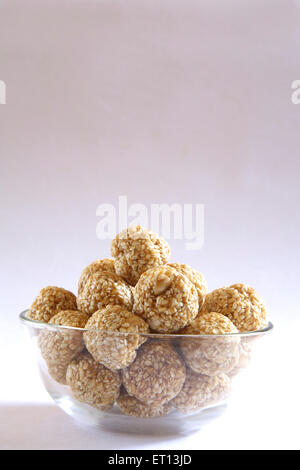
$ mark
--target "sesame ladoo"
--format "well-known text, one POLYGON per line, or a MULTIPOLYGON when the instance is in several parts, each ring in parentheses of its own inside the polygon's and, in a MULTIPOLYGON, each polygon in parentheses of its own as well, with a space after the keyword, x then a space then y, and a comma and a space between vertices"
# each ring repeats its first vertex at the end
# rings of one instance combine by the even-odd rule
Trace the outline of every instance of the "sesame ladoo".
POLYGON ((60 311, 65 310, 76 310, 77 308, 75 295, 71 292, 65 289, 59 287, 53 286, 47 286, 41 290, 31 306, 27 314, 27 317, 34 320, 47 323, 54 315, 60 311))
POLYGON ((90 264, 82 271, 78 284, 78 293, 80 293, 83 289, 87 281, 90 277, 92 275, 97 272, 110 272, 114 274, 116 274, 114 264, 114 260, 107 258, 103 259, 100 259, 96 260, 90 264))
POLYGON ((203 305, 205 300, 205 296, 207 292, 207 283, 202 273, 198 271, 186 264, 172 263, 168 263, 168 266, 172 267, 183 274, 193 283, 196 288, 198 294, 199 310, 203 305))
POLYGON ((185 380, 185 367, 183 361, 174 349, 168 344, 166 344, 162 341, 148 341, 140 348, 136 359, 128 368, 124 369, 122 374, 123 380, 123 384, 130 395, 149 405, 160 406, 174 398, 179 392, 185 380))
POLYGON ((85 328, 85 326, 89 318, 90 318, 89 315, 83 312, 76 310, 64 310, 59 312, 54 316, 50 319, 49 324, 64 326, 75 328, 85 328))
POLYGON ((119 276, 110 272, 96 272, 90 276, 77 298, 78 309, 90 315, 91 315, 98 310, 105 307, 110 304, 122 306, 129 310, 132 310, 133 298, 131 287, 119 276))
POLYGON ((86 347, 95 360, 112 370, 118 370, 127 367, 135 359, 137 350, 142 343, 147 339, 135 333, 149 333, 149 327, 143 319, 122 307, 109 305, 105 308, 97 311, 92 315, 86 325, 87 332, 84 333, 84 339, 86 347))
POLYGON ((120 409, 125 415, 132 416, 140 418, 151 418, 165 416, 171 411, 171 407, 169 403, 164 403, 166 404, 156 406, 152 405, 148 405, 142 402, 136 398, 132 396, 130 396, 124 388, 121 388, 120 394, 117 400, 117 403, 120 409))
POLYGON ((238 333, 237 329, 231 321, 223 315, 215 312, 207 314, 198 315, 192 324, 180 332, 184 335, 206 335, 209 337, 181 338, 180 343, 180 347, 186 364, 195 372, 209 376, 214 376, 231 371, 237 365, 239 358, 239 337, 235 336, 226 336, 238 333), (214 335, 223 335, 213 338, 211 337, 214 335))
POLYGON ((137 225, 124 230, 117 235, 111 244, 111 253, 115 260, 115 265, 116 273, 125 279, 129 283, 134 286, 137 282, 142 273, 151 268, 165 264, 168 260, 170 256, 170 248, 167 242, 157 234, 137 225))
MULTIPOLYGON (((70 363, 84 348, 83 337, 82 332, 70 329, 60 330, 53 330, 43 329, 38 336, 38 344, 43 358, 48 368, 48 372, 55 381, 61 384, 66 384, 66 374, 67 368, 70 363)), ((60 312, 51 318, 49 324, 78 328, 84 328, 89 316, 81 312, 70 310, 60 312)))
MULTIPOLYGON (((172 427, 174 422, 182 417, 181 413, 194 413, 222 402, 229 395, 232 380, 250 361, 253 340, 270 329, 254 334, 238 334, 244 332, 252 332, 266 326, 266 308, 264 302, 254 289, 241 283, 217 289, 207 294, 207 284, 203 275, 191 266, 181 263, 169 263, 170 248, 167 242, 157 234, 137 224, 117 234, 111 244, 112 258, 97 259, 84 268, 79 279, 77 300, 73 292, 54 286, 48 286, 41 290, 25 316, 35 321, 28 322, 34 340, 38 345, 42 359, 42 370, 48 369, 45 383, 51 394, 55 391, 59 400, 70 406, 74 415, 78 414, 83 421, 99 423, 100 414, 92 410, 89 406, 105 411, 117 404, 112 411, 113 421, 120 423, 119 413, 132 417, 125 420, 126 425, 134 422, 133 418, 157 418, 166 416, 174 409, 169 421, 172 427), (70 388, 58 387, 50 378, 70 388)), ((152 425, 151 419, 145 426, 149 429, 152 425)), ((184 426, 195 418, 187 419, 184 426)))
POLYGON ((213 291, 207 295, 203 308, 203 312, 218 312, 228 317, 234 324, 240 332, 254 331, 263 328, 266 324, 266 318, 267 314, 265 305, 262 299, 254 289, 241 283, 232 285, 230 287, 220 288, 213 291))
POLYGON ((184 413, 188 413, 195 412, 212 405, 225 399, 229 395, 231 388, 231 382, 229 378, 226 374, 221 374, 217 376, 211 377, 195 373, 191 369, 187 369, 185 382, 180 392, 170 403, 174 407, 184 413))
POLYGON ((86 352, 81 354, 71 362, 67 369, 66 379, 75 399, 79 401, 102 410, 107 409, 113 405, 120 392, 121 380, 119 373, 113 372, 95 361, 90 354, 86 352))
POLYGON ((169 266, 161 266, 146 271, 140 278, 134 290, 134 312, 146 320, 152 330, 161 333, 173 333, 178 331, 190 323, 198 315, 198 296, 196 288, 186 276, 169 266))

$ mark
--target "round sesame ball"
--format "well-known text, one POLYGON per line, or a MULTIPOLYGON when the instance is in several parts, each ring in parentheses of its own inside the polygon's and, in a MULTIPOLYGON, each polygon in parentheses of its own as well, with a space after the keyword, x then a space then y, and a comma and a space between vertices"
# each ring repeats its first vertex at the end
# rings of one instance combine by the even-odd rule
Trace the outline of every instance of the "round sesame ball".
MULTIPOLYGON (((61 329, 49 330, 48 328, 44 328, 40 333, 38 337, 38 343, 42 356, 46 363, 50 375, 56 382, 66 385, 66 370, 71 361, 83 350, 84 346, 82 332, 74 329, 61 329)), ((49 324, 78 328, 84 328, 89 316, 82 312, 70 310, 60 312, 51 318, 49 324)))
POLYGON ((149 333, 149 326, 143 319, 121 306, 116 306, 110 305, 105 308, 97 311, 92 315, 86 325, 87 330, 84 334, 84 339, 86 347, 95 360, 112 370, 123 369, 133 362, 136 356, 136 352, 140 345, 146 341, 146 338, 134 333, 149 333))
POLYGON ((208 312, 218 312, 228 317, 234 324, 240 332, 253 331, 263 328, 266 323, 266 318, 267 314, 265 305, 262 299, 254 289, 244 284, 235 284, 228 287, 217 289, 207 295, 203 309, 208 312))
POLYGON ((41 290, 31 306, 27 314, 27 317, 34 320, 47 323, 55 314, 63 310, 76 310, 77 308, 75 295, 71 292, 62 288, 53 286, 48 286, 41 290))
POLYGON ((124 369, 122 375, 123 379, 123 383, 128 393, 144 403, 153 406, 160 406, 174 398, 180 391, 185 379, 185 367, 183 361, 174 349, 170 345, 163 342, 155 341, 148 341, 140 348, 136 359, 128 368, 124 369))
POLYGON ((153 331, 161 333, 173 333, 178 331, 190 323, 198 315, 198 296, 196 288, 186 276, 169 266, 161 266, 146 271, 140 278, 134 290, 134 312, 145 319, 153 331))
POLYGON ((155 406, 146 404, 134 397, 129 395, 126 390, 122 386, 120 394, 117 400, 117 403, 120 409, 125 415, 137 417, 142 418, 148 418, 159 417, 167 415, 171 410, 171 406, 167 403, 160 405, 155 406))
POLYGON ((90 264, 82 271, 78 284, 78 292, 79 294, 82 290, 87 281, 90 277, 93 274, 97 272, 110 272, 114 274, 116 274, 114 264, 114 260, 106 258, 107 259, 99 259, 95 261, 90 264))
POLYGON ((78 309, 90 315, 91 315, 98 310, 110 304, 115 305, 120 305, 130 310, 132 309, 133 297, 131 287, 119 276, 110 272, 96 272, 90 276, 82 290, 78 295, 77 300, 78 309))
POLYGON ((196 289, 198 294, 199 309, 203 306, 205 298, 207 291, 207 283, 202 273, 189 266, 190 265, 175 263, 169 263, 168 266, 172 267, 183 274, 192 282, 196 289))
POLYGON ((180 334, 187 335, 207 335, 207 337, 191 338, 183 336, 180 341, 180 346, 185 362, 194 372, 210 376, 216 376, 222 373, 227 373, 235 367, 239 358, 239 343, 240 341, 238 336, 225 336, 228 335, 238 333, 237 329, 231 321, 226 317, 215 312, 207 314, 198 315, 191 325, 182 330, 180 334), (226 335, 220 336, 211 337, 214 335, 226 335))
POLYGON ((89 353, 85 352, 78 356, 69 364, 66 375, 67 383, 70 387, 73 394, 74 398, 81 402, 88 404, 101 410, 104 410, 113 405, 119 394, 121 383, 121 379, 119 374, 108 369, 104 366, 96 362, 89 353))
POLYGON ((222 401, 229 395, 231 388, 231 382, 229 378, 226 374, 221 374, 213 377, 197 374, 188 368, 186 372, 186 380, 180 392, 170 403, 174 407, 184 413, 192 413, 222 401))
POLYGON ((155 233, 138 225, 124 230, 117 235, 111 244, 111 253, 115 260, 115 265, 116 273, 124 278, 129 283, 134 286, 137 282, 142 273, 149 269, 166 263, 170 256, 170 247, 166 241, 155 233))
POLYGON ((59 312, 54 316, 50 319, 49 324, 51 324, 69 327, 76 328, 85 328, 85 326, 87 322, 90 317, 86 313, 76 310, 66 310, 59 312))
POLYGON ((68 365, 69 364, 65 364, 62 362, 53 363, 50 361, 47 365, 47 367, 48 373, 53 380, 62 385, 67 385, 66 378, 66 372, 68 365))

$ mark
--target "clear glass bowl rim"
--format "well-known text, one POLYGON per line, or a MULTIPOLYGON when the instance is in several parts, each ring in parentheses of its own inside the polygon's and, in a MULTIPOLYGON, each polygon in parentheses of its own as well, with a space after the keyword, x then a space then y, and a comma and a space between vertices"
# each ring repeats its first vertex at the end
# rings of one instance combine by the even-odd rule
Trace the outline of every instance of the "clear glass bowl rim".
MULTIPOLYGON (((124 336, 137 335, 148 338, 177 338, 181 337, 186 338, 205 338, 232 337, 240 337, 261 336, 270 333, 274 329, 274 325, 269 321, 268 324, 262 329, 253 331, 233 333, 229 333, 221 335, 203 335, 205 334, 198 335, 180 334, 172 333, 174 334, 152 333, 133 333, 110 331, 105 330, 105 332, 110 333, 116 336, 124 336)), ((51 324, 31 319, 26 316, 28 308, 20 313, 19 317, 21 322, 31 327, 39 329, 58 330, 68 330, 81 331, 83 332, 92 331, 94 332, 98 330, 85 328, 80 328, 51 324)))

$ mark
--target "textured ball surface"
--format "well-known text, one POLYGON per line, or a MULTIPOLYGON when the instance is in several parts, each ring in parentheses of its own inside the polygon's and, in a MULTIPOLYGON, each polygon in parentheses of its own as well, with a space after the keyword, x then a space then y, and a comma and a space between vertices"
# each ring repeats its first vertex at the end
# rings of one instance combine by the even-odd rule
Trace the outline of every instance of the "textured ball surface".
MULTIPOLYGON (((42 356, 46 363, 50 376, 57 382, 66 385, 66 374, 67 368, 71 361, 83 350, 84 346, 82 332, 75 330, 64 329, 51 331, 47 327, 40 332, 38 339, 38 343, 42 356)), ((89 316, 79 311, 68 310, 66 311, 62 311, 51 318, 49 324, 78 328, 84 328, 89 316)))
POLYGON ((133 298, 131 287, 120 277, 115 274, 106 272, 96 272, 88 279, 84 287, 77 297, 77 301, 78 309, 90 315, 110 304, 113 305, 120 305, 129 310, 132 310, 133 298))
POLYGON ((118 397, 120 391, 121 379, 119 374, 108 369, 101 364, 97 363, 88 353, 82 353, 68 365, 66 377, 67 383, 70 387, 73 394, 74 398, 81 402, 88 404, 101 410, 105 410, 112 406, 118 397))
POLYGON ((168 266, 172 267, 179 272, 183 274, 192 282, 195 287, 197 291, 198 295, 199 309, 203 306, 205 298, 207 291, 207 283, 202 273, 189 266, 190 265, 175 263, 169 263, 168 266))
POLYGON ((149 333, 149 327, 143 319, 122 307, 109 305, 105 308, 94 313, 90 318, 86 325, 87 329, 91 330, 84 333, 84 340, 88 350, 95 360, 112 370, 122 369, 132 363, 136 356, 136 352, 139 347, 146 339, 139 335, 133 333, 149 333))
POLYGON ((136 359, 127 369, 123 370, 123 384, 130 395, 149 405, 160 406, 174 398, 180 391, 185 379, 185 367, 183 361, 174 349, 168 344, 162 342, 148 341, 140 348, 136 359))
POLYGON ((76 310, 65 310, 58 313, 50 319, 49 324, 51 324, 70 327, 75 328, 84 328, 87 322, 90 317, 86 313, 76 310))
POLYGON ((168 266, 161 266, 147 271, 141 276, 134 290, 134 312, 143 317, 147 322, 152 330, 161 333, 171 333, 176 332, 190 323, 198 315, 198 295, 195 287, 186 276, 180 273, 176 270, 168 266))
POLYGON ((210 376, 215 376, 221 373, 227 373, 235 367, 239 359, 239 343, 240 341, 238 336, 222 336, 239 333, 237 329, 229 319, 221 314, 214 312, 207 314, 198 315, 192 324, 180 332, 184 335, 207 335, 207 337, 192 338, 188 337, 182 337, 180 341, 180 347, 186 363, 192 370, 198 373, 210 376), (212 337, 215 335, 223 335, 219 336, 212 337))
POLYGON ((195 412, 222 401, 229 395, 231 388, 231 382, 228 376, 224 374, 212 377, 198 374, 187 368, 185 382, 180 392, 170 403, 174 407, 184 413, 188 413, 195 412))
POLYGON ((82 271, 78 284, 78 293, 80 293, 83 289, 87 281, 90 277, 92 275, 97 272, 110 272, 114 274, 116 274, 114 264, 114 260, 106 258, 104 259, 99 259, 95 261, 90 264, 82 271))
POLYGON ((124 278, 128 282, 132 285, 135 285, 142 273, 151 268, 164 264, 168 261, 170 254, 170 248, 167 242, 156 234, 138 225, 124 230, 118 234, 112 242, 111 247, 111 253, 115 260, 115 267, 117 274, 124 278))
POLYGON ((233 286, 217 289, 207 295, 203 309, 204 312, 218 312, 228 317, 234 324, 240 332, 253 331, 263 328, 266 324, 266 320, 267 314, 265 305, 262 299, 254 289, 244 284, 234 284, 233 286))
POLYGON ((55 314, 63 310, 76 310, 77 308, 75 295, 71 292, 62 288, 54 286, 48 286, 41 290, 31 306, 27 314, 27 317, 34 320, 47 323, 55 314))
POLYGON ((117 400, 117 403, 120 409, 125 415, 137 417, 142 418, 150 418, 164 416, 168 414, 171 410, 171 406, 167 403, 160 405, 156 406, 152 405, 148 405, 142 402, 136 398, 129 395, 123 387, 119 396, 117 400))

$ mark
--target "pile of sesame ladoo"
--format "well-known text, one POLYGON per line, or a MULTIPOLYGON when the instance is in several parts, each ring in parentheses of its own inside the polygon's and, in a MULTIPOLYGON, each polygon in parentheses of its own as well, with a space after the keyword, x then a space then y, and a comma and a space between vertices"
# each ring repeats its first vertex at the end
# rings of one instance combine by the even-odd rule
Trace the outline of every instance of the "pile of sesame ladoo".
POLYGON ((186 264, 169 261, 171 251, 167 242, 158 235, 140 226, 135 226, 124 230, 115 237, 111 245, 111 258, 97 259, 84 268, 79 278, 77 298, 72 292, 59 287, 47 287, 41 290, 26 315, 42 325, 37 338, 37 343, 51 379, 68 388, 75 400, 103 411, 116 404, 122 414, 142 418, 155 418, 167 415, 175 410, 182 413, 192 413, 220 402, 229 394, 232 379, 249 362, 251 353, 251 340, 246 336, 241 338, 239 333, 261 329, 266 325, 266 309, 263 301, 254 289, 244 284, 236 284, 207 293, 207 284, 203 274, 186 264))

